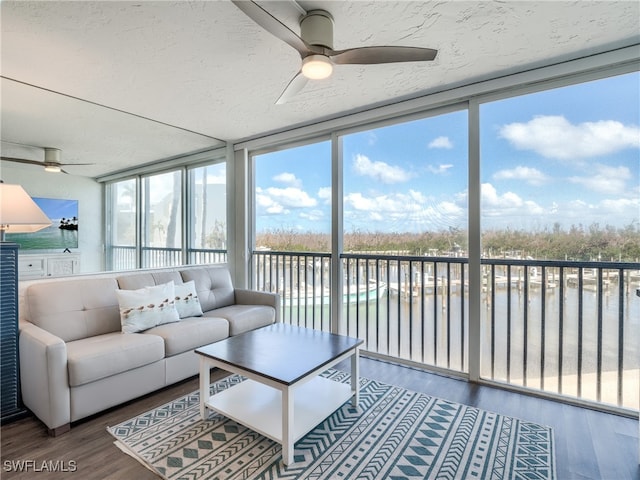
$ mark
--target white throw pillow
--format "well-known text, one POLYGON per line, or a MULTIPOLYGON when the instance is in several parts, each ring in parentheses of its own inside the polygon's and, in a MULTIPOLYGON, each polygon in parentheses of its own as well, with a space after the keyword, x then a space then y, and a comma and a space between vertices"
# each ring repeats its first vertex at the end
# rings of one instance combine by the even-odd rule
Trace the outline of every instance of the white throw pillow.
POLYGON ((175 288, 173 281, 166 284, 134 290, 116 290, 120 311, 122 333, 133 333, 140 332, 164 323, 177 322, 180 318, 175 306, 175 288))
POLYGON ((197 294, 195 287, 195 283, 193 280, 182 284, 175 284, 175 305, 180 318, 196 316, 201 316, 203 313, 197 294))

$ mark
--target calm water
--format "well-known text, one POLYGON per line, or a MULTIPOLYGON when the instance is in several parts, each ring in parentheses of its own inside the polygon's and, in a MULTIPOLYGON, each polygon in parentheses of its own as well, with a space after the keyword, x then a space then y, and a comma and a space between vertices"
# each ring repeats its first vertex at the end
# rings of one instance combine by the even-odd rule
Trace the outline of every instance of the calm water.
MULTIPOLYGON (((546 290, 531 288, 526 303, 524 293, 514 287, 496 289, 493 303, 489 295, 483 294, 481 312, 482 332, 481 344, 483 363, 480 374, 484 377, 524 385, 524 366, 526 357, 526 386, 558 392, 558 375, 562 372, 564 393, 578 397, 577 376, 580 366, 583 398, 596 399, 595 383, 598 361, 598 297, 594 291, 584 290, 582 297, 582 319, 579 315, 578 288, 565 287, 563 299, 558 288, 546 290)), ((459 371, 468 371, 468 359, 464 358, 468 337, 468 306, 466 296, 451 294, 447 302, 446 296, 430 294, 416 297, 411 303, 390 292, 366 304, 345 306, 340 332, 365 339, 367 350, 459 371)), ((601 371, 613 379, 615 386, 602 380, 603 389, 617 389, 617 373, 619 358, 619 336, 623 338, 622 352, 625 375, 623 386, 623 404, 637 409, 640 360, 640 297, 635 296, 635 288, 624 294, 622 316, 620 320, 617 285, 612 285, 602 296, 601 371)), ((330 308, 326 307, 301 309, 299 324, 329 330, 330 308)), ((283 308, 283 318, 296 324, 297 309, 283 308)), ((609 398, 616 392, 606 392, 609 398)))
POLYGON ((78 248, 78 231, 58 229, 59 222, 54 221, 51 226, 37 232, 31 233, 15 233, 6 235, 6 241, 13 242, 20 244, 22 250, 49 249, 58 249, 63 250, 66 248, 78 248))

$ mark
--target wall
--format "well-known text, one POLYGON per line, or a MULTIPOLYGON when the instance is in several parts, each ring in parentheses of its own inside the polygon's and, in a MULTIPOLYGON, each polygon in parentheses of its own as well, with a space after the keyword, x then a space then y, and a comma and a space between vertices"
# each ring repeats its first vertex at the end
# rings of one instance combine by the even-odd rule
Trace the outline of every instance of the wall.
MULTIPOLYGON (((103 185, 89 178, 72 175, 48 173, 38 167, 18 165, 3 161, 0 165, 0 177, 5 183, 21 185, 31 196, 78 200, 78 217, 80 225, 78 232, 78 249, 73 251, 81 255, 80 264, 80 270, 85 273, 96 272, 104 270, 104 252, 103 185)), ((39 253, 62 253, 56 250, 50 251, 39 251, 39 253)), ((20 253, 37 253, 30 250, 20 253)))

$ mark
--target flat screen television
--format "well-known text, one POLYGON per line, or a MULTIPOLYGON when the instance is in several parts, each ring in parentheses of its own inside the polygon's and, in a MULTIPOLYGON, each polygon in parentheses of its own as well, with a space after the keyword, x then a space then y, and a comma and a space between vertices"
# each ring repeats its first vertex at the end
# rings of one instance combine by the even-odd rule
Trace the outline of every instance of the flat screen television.
POLYGON ((43 211, 52 222, 50 226, 37 232, 29 233, 6 233, 6 240, 19 244, 21 249, 28 250, 61 250, 74 248, 78 248, 78 200, 73 200, 32 197, 34 201, 43 211))

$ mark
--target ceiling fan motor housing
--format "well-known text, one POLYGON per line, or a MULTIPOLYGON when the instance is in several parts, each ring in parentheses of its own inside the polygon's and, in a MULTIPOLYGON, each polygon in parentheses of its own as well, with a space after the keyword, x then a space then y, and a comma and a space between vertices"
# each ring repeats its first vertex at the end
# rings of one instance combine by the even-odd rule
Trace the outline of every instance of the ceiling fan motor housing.
POLYGON ((52 148, 46 147, 44 148, 45 158, 45 163, 54 163, 52 164, 60 163, 61 155, 61 150, 56 148, 52 148))
POLYGON ((333 50, 333 18, 329 13, 323 10, 311 10, 300 19, 301 38, 310 45, 327 47, 333 50))

